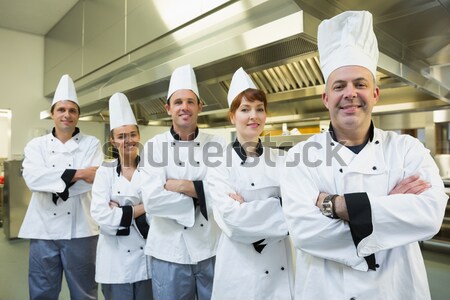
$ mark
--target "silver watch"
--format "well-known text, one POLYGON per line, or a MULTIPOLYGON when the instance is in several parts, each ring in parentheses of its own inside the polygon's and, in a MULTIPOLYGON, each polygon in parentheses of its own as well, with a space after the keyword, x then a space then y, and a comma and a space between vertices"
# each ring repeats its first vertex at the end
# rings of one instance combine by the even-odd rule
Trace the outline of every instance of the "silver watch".
POLYGON ((338 217, 335 213, 334 201, 337 196, 338 198, 338 195, 336 194, 330 194, 326 196, 322 203, 321 209, 320 209, 323 215, 330 218, 338 218, 338 217))

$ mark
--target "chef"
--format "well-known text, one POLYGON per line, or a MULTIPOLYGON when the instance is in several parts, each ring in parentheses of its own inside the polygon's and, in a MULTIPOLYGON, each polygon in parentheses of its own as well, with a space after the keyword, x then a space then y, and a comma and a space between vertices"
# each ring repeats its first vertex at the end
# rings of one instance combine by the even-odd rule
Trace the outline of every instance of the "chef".
POLYGON ((206 157, 209 152, 219 153, 224 144, 223 138, 201 132, 197 126, 198 113, 202 110, 195 74, 190 65, 184 65, 174 70, 171 77, 165 109, 172 120, 172 126, 170 130, 154 137, 145 144, 144 164, 142 178, 142 192, 145 209, 152 217, 145 253, 152 256, 152 276, 154 299, 163 300, 171 299, 184 300, 205 300, 211 297, 215 257, 219 231, 211 210, 209 192, 203 181, 206 174, 208 158, 206 157))
POLYGON ((231 121, 235 126, 237 138, 224 152, 219 165, 208 169, 207 181, 212 194, 214 215, 217 222, 222 231, 217 252, 212 299, 293 299, 294 275, 291 245, 281 203, 279 183, 280 171, 284 161, 281 150, 263 147, 259 138, 265 127, 267 102, 264 92, 258 89, 241 67, 233 76, 228 94, 229 114, 231 121))
POLYGON ((94 279, 95 271, 95 256, 98 237, 98 227, 89 212, 91 201, 91 189, 96 171, 103 158, 99 140, 94 137, 82 134, 77 126, 80 110, 74 84, 69 75, 62 75, 55 92, 51 108, 51 116, 54 122, 54 128, 50 134, 35 138, 27 144, 24 151, 23 176, 28 187, 32 192, 32 197, 19 233, 20 238, 30 239, 29 280, 29 289, 30 299, 58 299, 61 288, 63 270, 72 299, 97 299, 97 284, 94 279))
POLYGON ((377 41, 372 26, 372 15, 366 11, 348 11, 322 22, 318 30, 318 43, 320 62, 326 85, 322 100, 329 112, 331 121, 329 131, 314 136, 290 149, 281 183, 283 206, 291 236, 297 249, 297 258, 295 299, 404 299, 417 300, 430 299, 430 295, 425 268, 418 241, 429 239, 439 231, 448 198, 445 193, 438 169, 429 152, 420 141, 408 135, 401 135, 376 128, 372 122, 371 116, 373 108, 379 99, 380 92, 376 84, 376 72, 378 57, 377 41), (297 155, 303 156, 302 162, 294 163, 297 155))
POLYGON ((110 125, 110 142, 113 148, 114 161, 104 163, 97 171, 92 190, 91 214, 100 227, 100 235, 97 248, 96 281, 102 284, 102 291, 106 300, 152 300, 152 291, 150 257, 144 254, 144 250, 148 229, 148 221, 145 213, 140 191, 139 148, 140 135, 137 123, 127 98, 123 93, 114 93, 109 101, 110 125))

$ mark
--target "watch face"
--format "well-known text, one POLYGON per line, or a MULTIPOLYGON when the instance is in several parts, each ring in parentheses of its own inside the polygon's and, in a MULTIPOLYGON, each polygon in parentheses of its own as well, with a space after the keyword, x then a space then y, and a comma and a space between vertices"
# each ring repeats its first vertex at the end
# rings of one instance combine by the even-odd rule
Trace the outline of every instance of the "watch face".
POLYGON ((332 203, 331 201, 332 197, 328 196, 327 196, 322 203, 322 208, 321 210, 323 215, 327 216, 328 217, 333 217, 333 212, 332 203))

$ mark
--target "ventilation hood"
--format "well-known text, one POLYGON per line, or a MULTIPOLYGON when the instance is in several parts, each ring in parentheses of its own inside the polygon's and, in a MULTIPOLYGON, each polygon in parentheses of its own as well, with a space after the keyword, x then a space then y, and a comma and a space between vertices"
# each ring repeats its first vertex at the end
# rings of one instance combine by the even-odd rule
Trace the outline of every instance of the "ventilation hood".
POLYGON ((77 80, 76 82, 83 120, 108 121, 108 98, 117 91, 123 91, 129 99, 139 124, 146 125, 170 125, 170 120, 164 108, 171 71, 182 64, 192 64, 196 73, 203 110, 199 118, 199 126, 212 127, 229 125, 227 118, 228 107, 226 98, 232 74, 241 66, 248 72, 256 84, 268 95, 269 109, 268 122, 275 123, 326 119, 328 115, 320 99, 324 88, 324 80, 320 70, 316 39, 318 26, 321 19, 331 17, 340 11, 365 9, 373 12, 375 29, 381 51, 377 78, 381 89, 381 99, 373 112, 377 114, 446 108, 450 107, 450 34, 449 1, 433 1, 385 0, 371 4, 365 2, 345 1, 256 0, 252 1, 231 1, 208 14, 190 22, 100 69, 77 80), (416 20, 415 30, 410 30, 410 19, 416 20))

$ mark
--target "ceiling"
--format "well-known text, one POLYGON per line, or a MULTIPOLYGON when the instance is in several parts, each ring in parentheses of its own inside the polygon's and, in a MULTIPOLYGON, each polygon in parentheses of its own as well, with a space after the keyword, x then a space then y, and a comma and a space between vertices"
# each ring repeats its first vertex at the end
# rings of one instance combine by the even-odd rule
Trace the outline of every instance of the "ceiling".
POLYGON ((28 33, 40 35, 45 35, 79 0, 0 0, 0 27, 3 28, 28 33))
MULTIPOLYGON (((450 0, 388 0, 376 1, 354 0, 292 0, 308 14, 320 20, 331 17, 345 10, 368 10, 374 15, 374 27, 381 53, 377 78, 381 91, 381 98, 374 110, 374 114, 386 114, 436 110, 450 107, 450 0)), ((260 47, 195 68, 199 84, 200 94, 204 101, 204 112, 200 115, 199 123, 208 126, 228 126, 226 97, 232 72, 241 66, 248 72, 260 89, 266 92, 269 105, 269 122, 273 124, 285 122, 302 122, 309 123, 328 118, 328 114, 320 100, 324 87, 323 77, 320 71, 317 47, 313 37, 304 38, 301 34, 296 37, 260 47)), ((166 98, 163 92, 167 89, 168 77, 163 80, 137 88, 127 93, 142 124, 170 124, 170 119, 163 108, 166 98)), ((103 116, 108 116, 107 110, 102 109, 103 116)))
MULTIPOLYGON (((306 13, 320 20, 331 17, 345 10, 368 10, 374 15, 374 27, 382 56, 380 60, 378 78, 381 89, 381 99, 374 112, 378 114, 424 110, 431 110, 450 107, 450 0, 383 0, 377 1, 355 0, 291 0, 306 13)), ((327 118, 327 113, 320 100, 323 89, 323 78, 319 69, 317 47, 313 39, 300 36, 263 46, 195 68, 201 96, 205 102, 204 111, 199 119, 199 124, 207 126, 221 126, 228 125, 226 96, 233 71, 241 66, 248 71, 258 86, 267 93, 269 105, 269 118, 272 123, 292 122, 327 118)), ((45 35, 78 1, 74 0, 0 0, 0 27, 18 31, 41 35, 45 35)), ((166 125, 171 123, 164 109, 165 97, 169 78, 164 77, 141 86, 131 88, 117 84, 118 90, 126 92, 140 124, 153 124, 166 125)), ((84 116, 107 120, 108 113, 106 99, 98 99, 102 101, 81 108, 84 116)), ((136 70, 131 70, 118 74, 113 74, 107 79, 110 83, 112 78, 124 81, 133 81, 146 66, 141 64, 136 70)), ((98 82, 100 87, 105 82, 98 82)))

